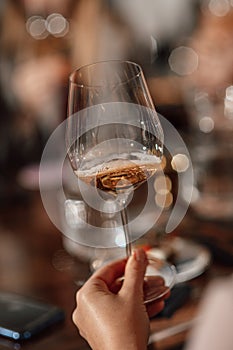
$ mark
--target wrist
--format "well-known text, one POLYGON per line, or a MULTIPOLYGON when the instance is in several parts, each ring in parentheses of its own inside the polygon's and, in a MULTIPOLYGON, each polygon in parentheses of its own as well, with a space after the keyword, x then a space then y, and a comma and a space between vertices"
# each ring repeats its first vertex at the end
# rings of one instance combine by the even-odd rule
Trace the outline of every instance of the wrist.
POLYGON ((138 342, 133 339, 132 341, 129 339, 123 340, 125 339, 119 338, 115 341, 112 339, 110 339, 108 343, 108 341, 105 342, 105 346, 103 347, 92 349, 95 350, 110 350, 108 349, 115 350, 120 350, 118 349, 127 350, 146 350, 147 348, 147 344, 144 344, 144 343, 141 338, 138 342))

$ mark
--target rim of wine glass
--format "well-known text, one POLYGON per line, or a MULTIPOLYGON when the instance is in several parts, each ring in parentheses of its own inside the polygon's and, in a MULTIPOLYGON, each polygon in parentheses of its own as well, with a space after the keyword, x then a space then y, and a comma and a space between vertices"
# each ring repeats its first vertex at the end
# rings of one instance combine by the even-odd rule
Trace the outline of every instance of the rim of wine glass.
POLYGON ((127 60, 105 60, 101 61, 98 61, 88 64, 82 66, 72 71, 70 75, 69 76, 69 82, 72 84, 77 86, 81 88, 87 88, 89 89, 99 87, 102 85, 91 85, 81 84, 73 81, 74 76, 80 71, 84 69, 92 66, 96 66, 101 64, 112 63, 128 64, 137 68, 138 69, 138 73, 135 73, 132 77, 121 82, 118 84, 125 84, 135 79, 141 77, 139 76, 143 77, 143 73, 142 69, 140 65, 134 62, 127 60))

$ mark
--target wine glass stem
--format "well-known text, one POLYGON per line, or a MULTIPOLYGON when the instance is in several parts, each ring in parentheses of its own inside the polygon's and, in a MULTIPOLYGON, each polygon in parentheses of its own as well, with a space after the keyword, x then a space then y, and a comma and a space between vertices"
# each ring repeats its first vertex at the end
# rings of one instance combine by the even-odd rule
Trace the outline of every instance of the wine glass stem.
POLYGON ((124 234, 125 238, 126 250, 126 256, 129 257, 130 257, 132 252, 131 248, 130 235, 128 224, 128 220, 127 209, 123 204, 123 209, 121 211, 121 218, 123 226, 124 234))

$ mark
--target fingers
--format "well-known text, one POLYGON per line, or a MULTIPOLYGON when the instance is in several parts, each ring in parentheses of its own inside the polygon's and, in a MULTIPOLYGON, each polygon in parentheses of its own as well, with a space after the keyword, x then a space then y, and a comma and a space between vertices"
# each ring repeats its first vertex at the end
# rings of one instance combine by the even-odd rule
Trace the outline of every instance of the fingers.
POLYGON ((125 276, 122 288, 121 287, 120 293, 122 293, 128 295, 132 295, 132 294, 136 297, 138 296, 142 298, 143 298, 143 293, 144 277, 146 269, 148 263, 147 259, 146 254, 143 249, 137 249, 129 259, 126 265, 125 272, 125 276))
POLYGON ((126 263, 127 260, 126 259, 122 259, 122 260, 115 261, 99 269, 94 273, 90 279, 91 283, 92 282, 95 280, 100 280, 102 281, 109 287, 119 278, 123 276, 124 274, 126 263))
POLYGON ((154 316, 160 312, 164 309, 165 303, 164 301, 168 298, 169 298, 170 294, 170 290, 168 290, 166 294, 164 294, 161 298, 157 299, 154 301, 150 303, 146 304, 146 307, 148 315, 150 318, 154 316))
POLYGON ((156 315, 163 310, 165 305, 164 300, 159 300, 161 301, 152 302, 154 303, 148 304, 147 303, 146 308, 149 318, 150 318, 156 315))

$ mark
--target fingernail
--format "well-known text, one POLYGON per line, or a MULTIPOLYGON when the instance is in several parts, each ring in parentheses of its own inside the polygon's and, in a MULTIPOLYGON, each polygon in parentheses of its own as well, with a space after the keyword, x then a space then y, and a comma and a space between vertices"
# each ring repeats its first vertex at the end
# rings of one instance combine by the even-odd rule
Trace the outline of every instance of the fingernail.
POLYGON ((133 252, 133 255, 135 259, 138 262, 142 262, 140 263, 147 261, 147 259, 145 251, 141 248, 137 249, 133 252))

